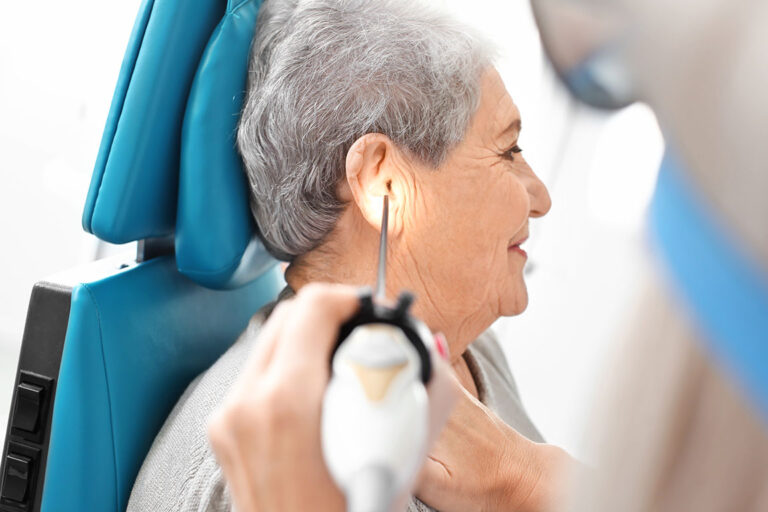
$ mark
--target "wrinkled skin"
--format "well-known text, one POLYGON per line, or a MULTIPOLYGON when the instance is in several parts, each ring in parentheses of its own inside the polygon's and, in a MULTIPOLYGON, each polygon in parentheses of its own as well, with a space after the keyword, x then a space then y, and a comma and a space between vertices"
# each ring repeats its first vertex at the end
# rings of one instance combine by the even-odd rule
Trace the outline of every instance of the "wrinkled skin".
POLYGON ((390 219, 388 258, 388 290, 390 297, 404 288, 413 291, 418 299, 414 311, 435 332, 444 332, 455 358, 459 358, 469 344, 499 317, 519 314, 527 307, 528 299, 523 273, 526 257, 509 246, 528 237, 529 219, 546 214, 552 204, 547 189, 528 166, 522 153, 514 152, 519 134, 520 114, 495 69, 489 69, 481 79, 481 100, 464 138, 449 154, 445 162, 437 170, 428 167, 395 146, 389 138, 380 134, 368 134, 357 140, 347 155, 347 180, 339 185, 339 196, 348 203, 334 231, 320 248, 298 258, 288 271, 287 280, 295 289, 310 281, 331 281, 360 285, 374 282, 383 194, 390 197, 390 219))
POLYGON ((520 129, 520 113, 495 69, 488 69, 481 78, 481 101, 462 140, 436 170, 422 163, 382 134, 366 134, 352 145, 346 158, 346 179, 338 185, 338 195, 347 205, 332 233, 320 247, 296 259, 285 275, 294 290, 316 280, 359 285, 375 282, 383 196, 390 196, 387 293, 391 298, 404 289, 413 291, 417 298, 413 311, 435 332, 442 332, 447 338, 459 401, 421 473, 415 492, 427 503, 443 510, 502 510, 541 511, 552 505, 559 470, 569 457, 559 448, 533 443, 514 431, 477 400, 476 386, 462 356, 467 347, 500 316, 518 315, 527 307, 528 298, 523 271, 527 256, 518 247, 529 235, 530 219, 546 215, 552 204, 547 190, 526 162, 517 145, 520 129))

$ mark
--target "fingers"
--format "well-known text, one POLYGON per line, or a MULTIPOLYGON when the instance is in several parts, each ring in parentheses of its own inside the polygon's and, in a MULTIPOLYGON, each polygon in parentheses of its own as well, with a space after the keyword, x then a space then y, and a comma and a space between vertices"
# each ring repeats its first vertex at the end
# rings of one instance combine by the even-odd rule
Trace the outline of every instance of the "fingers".
POLYGON ((332 284, 314 284, 305 285, 291 302, 289 309, 285 314, 290 316, 284 320, 280 338, 294 340, 290 343, 281 343, 275 348, 274 359, 274 366, 281 368, 298 364, 321 361, 327 366, 332 348, 337 341, 339 326, 348 319, 358 310, 359 302, 357 289, 349 286, 332 284))
POLYGON ((432 446, 442 430, 445 423, 450 416, 456 402, 460 395, 461 386, 455 377, 452 369, 448 363, 441 357, 437 356, 433 353, 432 357, 433 371, 433 376, 427 388, 429 399, 429 435, 428 446, 432 446))
MULTIPOLYGON (((447 360, 447 352, 438 345, 438 350, 432 351, 431 357, 433 370, 433 376, 427 388, 429 399, 429 427, 427 448, 431 453, 434 449, 436 442, 442 432, 446 422, 452 413, 461 392, 461 385, 455 375, 453 370, 447 360)), ((429 456, 425 460, 414 483, 414 491, 423 500, 431 501, 435 494, 447 486, 450 480, 450 474, 445 465, 433 456, 429 456)), ((443 344, 444 348, 448 345, 443 344)))
POLYGON ((320 444, 320 404, 322 392, 327 384, 330 351, 337 339, 339 326, 357 311, 359 302, 356 288, 336 285, 309 285, 302 289, 295 298, 279 304, 261 330, 254 347, 242 372, 222 404, 209 421, 208 432, 212 448, 227 480, 237 509, 246 512, 260 510, 310 510, 314 504, 324 510, 343 510, 343 497, 334 485, 323 462, 320 444), (302 482, 302 493, 296 493, 292 481, 302 482))
POLYGON ((243 372, 244 378, 239 381, 245 387, 251 386, 253 380, 262 378, 267 369, 273 367, 283 368, 283 364, 302 360, 319 361, 315 357, 316 351, 325 349, 326 359, 336 339, 336 332, 340 323, 347 319, 355 312, 358 303, 356 289, 348 286, 327 284, 313 284, 302 288, 295 298, 282 301, 274 309, 258 335, 257 341, 243 372), (283 360, 276 365, 271 364, 280 346, 283 346, 283 360), (301 357, 296 357, 301 352, 301 357))
POLYGON ((238 438, 230 417, 235 411, 231 409, 220 409, 211 416, 208 422, 207 431, 211 447, 226 479, 234 504, 239 512, 257 512, 257 498, 252 481, 254 475, 250 458, 251 452, 242 445, 242 439, 238 438))

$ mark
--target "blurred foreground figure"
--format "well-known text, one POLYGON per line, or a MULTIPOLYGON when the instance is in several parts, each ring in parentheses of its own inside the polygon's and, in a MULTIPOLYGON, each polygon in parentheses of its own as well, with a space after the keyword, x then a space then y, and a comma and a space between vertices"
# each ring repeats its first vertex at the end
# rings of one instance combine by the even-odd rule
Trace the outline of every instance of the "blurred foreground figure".
POLYGON ((611 389, 597 416, 601 421, 592 444, 599 447, 598 469, 594 474, 577 476, 573 500, 565 510, 578 511, 670 512, 675 511, 718 512, 768 510, 768 434, 765 421, 730 378, 710 355, 684 308, 673 300, 669 288, 657 280, 648 285, 635 322, 635 335, 627 338, 621 360, 611 377, 611 389))
POLYGON ((768 201, 768 146, 763 139, 768 130, 768 40, 763 33, 768 20, 768 6, 765 2, 708 0, 651 1, 533 0, 543 41, 559 75, 577 97, 600 108, 619 108, 638 99, 651 104, 666 135, 669 152, 662 169, 649 221, 651 278, 640 301, 610 387, 598 415, 601 421, 592 444, 599 447, 598 471, 575 479, 573 498, 564 509, 578 511, 768 511, 768 315, 768 201))

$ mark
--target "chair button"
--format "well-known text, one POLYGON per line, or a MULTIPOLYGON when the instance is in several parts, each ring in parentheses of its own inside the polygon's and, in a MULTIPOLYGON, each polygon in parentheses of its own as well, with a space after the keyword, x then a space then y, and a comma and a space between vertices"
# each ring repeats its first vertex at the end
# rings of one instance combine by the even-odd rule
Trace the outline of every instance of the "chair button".
POLYGON ((31 475, 31 459, 22 455, 11 453, 6 456, 5 474, 3 475, 2 490, 0 496, 5 499, 22 503, 26 501, 31 475))
POLYGON ((17 386, 15 407, 12 420, 12 426, 25 431, 33 433, 37 431, 42 407, 44 391, 43 387, 26 382, 22 382, 17 386))

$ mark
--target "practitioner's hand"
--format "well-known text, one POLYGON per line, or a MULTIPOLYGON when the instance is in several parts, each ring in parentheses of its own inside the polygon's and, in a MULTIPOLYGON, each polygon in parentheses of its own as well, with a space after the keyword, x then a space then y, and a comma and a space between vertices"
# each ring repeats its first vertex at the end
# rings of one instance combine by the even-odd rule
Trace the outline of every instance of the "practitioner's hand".
MULTIPOLYGON (((209 435, 214 452, 226 478, 235 507, 240 512, 271 510, 344 510, 344 497, 332 481, 322 457, 320 423, 322 400, 329 378, 329 358, 341 324, 355 314, 359 303, 356 288, 335 285, 307 285, 294 298, 279 304, 259 334, 259 340, 243 371, 219 410, 213 416, 209 424, 209 435)), ((431 431, 434 438, 448 415, 455 395, 450 379, 448 364, 435 360, 435 371, 430 387, 431 431)), ((406 496, 398 502, 404 505, 406 496)))
POLYGON ((445 512, 475 510, 505 510, 523 512, 539 512, 551 509, 557 502, 556 494, 560 491, 560 472, 571 460, 563 450, 550 445, 534 443, 515 431, 467 391, 454 378, 454 385, 460 396, 445 426, 433 447, 418 479, 415 494, 428 505, 445 512))

